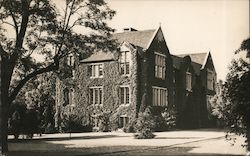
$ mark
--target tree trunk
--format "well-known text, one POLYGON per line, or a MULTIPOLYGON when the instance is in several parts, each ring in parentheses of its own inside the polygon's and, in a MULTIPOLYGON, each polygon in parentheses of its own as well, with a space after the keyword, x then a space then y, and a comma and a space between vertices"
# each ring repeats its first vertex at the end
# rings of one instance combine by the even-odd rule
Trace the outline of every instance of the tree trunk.
POLYGON ((246 116, 247 116, 246 121, 247 135, 246 133, 247 139, 247 150, 250 151, 250 111, 248 111, 246 116))
POLYGON ((0 124, 1 130, 1 152, 4 153, 8 152, 8 146, 7 142, 8 136, 8 115, 6 107, 4 107, 6 101, 5 99, 7 98, 2 96, 3 94, 1 96, 1 114, 0 118, 1 122, 0 121, 1 126, 0 124))
POLYGON ((0 117, 0 128, 1 126, 0 142, 1 154, 7 153, 8 151, 8 115, 10 103, 8 92, 12 73, 7 61, 6 60, 2 60, 1 63, 1 73, 0 77, 1 81, 1 95, 0 112, 1 110, 0 117))
POLYGON ((2 86, 1 91, 1 114, 0 118, 1 122, 0 121, 1 126, 0 124, 1 130, 1 151, 3 154, 7 152, 8 152, 8 142, 7 144, 8 138, 8 107, 9 105, 8 100, 8 96, 6 96, 6 90, 5 92, 2 85, 1 88, 2 86))

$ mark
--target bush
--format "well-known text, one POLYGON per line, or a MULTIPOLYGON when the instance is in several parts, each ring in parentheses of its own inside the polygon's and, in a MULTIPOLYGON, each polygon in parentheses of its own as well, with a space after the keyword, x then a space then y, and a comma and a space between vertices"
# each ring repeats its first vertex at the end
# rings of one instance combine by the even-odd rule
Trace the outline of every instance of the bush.
POLYGON ((169 109, 171 110, 167 110, 167 109, 162 113, 161 113, 163 118, 164 118, 165 125, 167 130, 169 130, 175 127, 176 125, 176 115, 177 115, 176 111, 169 109))
POLYGON ((149 107, 147 107, 143 113, 139 113, 139 116, 135 125, 136 134, 134 136, 135 138, 140 139, 150 139, 155 137, 155 134, 154 136, 153 131, 155 127, 155 122, 154 117, 153 117, 149 107))
POLYGON ((155 127, 155 131, 167 131, 173 129, 176 125, 176 113, 175 111, 170 109, 171 110, 166 109, 160 114, 155 116, 155 121, 156 125, 155 127))
POLYGON ((135 129, 136 120, 132 120, 134 121, 130 121, 127 126, 123 128, 123 131, 126 133, 135 133, 136 132, 135 129))
POLYGON ((101 115, 100 113, 98 117, 99 121, 99 131, 104 132, 110 132, 111 130, 111 125, 110 118, 111 112, 109 111, 103 111, 102 113, 101 111, 101 115))
POLYGON ((24 121, 25 115, 27 110, 25 105, 22 104, 17 102, 18 103, 14 103, 10 109, 10 116, 8 122, 8 128, 9 134, 13 134, 16 140, 17 138, 18 140, 19 135, 23 133, 24 127, 24 121))
POLYGON ((71 132, 75 133, 73 132, 88 132, 92 131, 92 126, 90 125, 82 125, 82 120, 77 115, 73 114, 67 114, 69 115, 65 115, 63 116, 62 125, 62 132, 67 132, 67 133, 71 132))

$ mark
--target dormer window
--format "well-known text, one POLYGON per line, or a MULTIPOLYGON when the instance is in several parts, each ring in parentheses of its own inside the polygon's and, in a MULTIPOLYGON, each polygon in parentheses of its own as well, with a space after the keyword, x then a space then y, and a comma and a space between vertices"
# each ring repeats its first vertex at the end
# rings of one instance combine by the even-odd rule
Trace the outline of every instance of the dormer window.
POLYGON ((207 73, 207 89, 212 90, 214 90, 214 86, 212 85, 214 84, 213 73, 212 71, 208 70, 207 73))
POLYGON ((165 63, 166 56, 163 54, 155 52, 155 77, 163 79, 165 79, 166 65, 166 61, 165 63))
POLYGON ((90 64, 89 68, 90 66, 90 72, 91 78, 102 78, 103 76, 103 63, 97 63, 93 64, 90 64))
POLYGON ((186 90, 191 91, 192 87, 192 74, 190 72, 186 72, 186 90))
POLYGON ((119 61, 120 63, 120 71, 122 75, 129 75, 130 73, 130 62, 131 58, 130 53, 129 51, 122 51, 121 54, 119 61))

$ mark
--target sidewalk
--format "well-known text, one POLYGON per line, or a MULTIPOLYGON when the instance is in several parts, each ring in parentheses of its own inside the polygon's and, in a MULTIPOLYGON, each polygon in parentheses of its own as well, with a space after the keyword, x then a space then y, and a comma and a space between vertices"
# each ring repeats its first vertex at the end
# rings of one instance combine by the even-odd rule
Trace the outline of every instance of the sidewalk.
POLYGON ((69 138, 70 134, 47 134, 40 137, 36 137, 32 140, 27 141, 27 140, 20 141, 16 143, 12 141, 9 145, 9 148, 12 154, 18 153, 20 155, 23 151, 23 154, 34 154, 38 152, 41 154, 43 153, 47 155, 85 155, 151 155, 166 155, 166 153, 174 155, 180 154, 187 155, 193 154, 202 155, 206 154, 213 155, 243 155, 246 153, 244 148, 240 147, 244 140, 239 136, 235 146, 231 146, 230 142, 225 140, 225 133, 221 131, 207 130, 191 130, 189 131, 182 131, 160 132, 153 133, 157 136, 153 139, 141 139, 143 140, 134 139, 132 133, 115 132, 99 133, 77 133, 71 134, 71 138, 69 138))

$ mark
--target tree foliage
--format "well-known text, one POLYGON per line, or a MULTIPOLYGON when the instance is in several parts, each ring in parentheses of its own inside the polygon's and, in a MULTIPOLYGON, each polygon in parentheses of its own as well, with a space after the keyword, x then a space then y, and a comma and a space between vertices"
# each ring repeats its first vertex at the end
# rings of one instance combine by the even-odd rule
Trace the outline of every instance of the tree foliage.
POLYGON ((231 132, 233 132, 237 134, 241 134, 246 135, 246 128, 249 115, 248 114, 250 111, 250 98, 249 94, 250 90, 250 64, 246 63, 243 59, 237 60, 239 61, 234 60, 232 61, 232 65, 230 67, 230 71, 227 76, 226 81, 224 85, 225 89, 224 97, 227 101, 227 104, 224 106, 225 108, 224 114, 226 118, 227 123, 226 123, 231 132))
POLYGON ((1 66, 1 96, 3 113, 1 125, 3 132, 1 135, 1 141, 2 151, 6 152, 8 150, 7 145, 7 117, 6 113, 10 107, 11 103, 16 97, 27 82, 39 74, 51 71, 55 71, 58 69, 60 60, 72 53, 77 53, 82 56, 86 56, 88 55, 97 49, 101 49, 104 51, 116 49, 117 44, 110 37, 111 32, 114 30, 108 26, 106 22, 114 17, 115 11, 111 10, 104 0, 72 0, 58 1, 55 5, 52 0, 2 0, 0 3, 0 55, 2 59, 1 66), (33 56, 39 56, 43 61, 38 62, 33 56), (64 4, 63 9, 57 5, 64 4))
POLYGON ((151 112, 150 107, 147 107, 144 112, 140 112, 138 118, 136 122, 135 127, 136 134, 135 135, 134 134, 135 138, 140 139, 150 139, 155 137, 155 134, 154 136, 153 131, 155 127, 155 122, 154 117, 151 112))
MULTIPOLYGON (((212 99, 212 103, 214 103, 214 108, 213 112, 216 117, 224 121, 229 133, 233 133, 235 134, 242 135, 247 138, 246 141, 248 145, 248 150, 250 150, 250 95, 249 97, 250 89, 250 64, 241 58, 237 60, 233 60, 229 68, 229 72, 227 75, 225 83, 221 85, 221 92, 212 99)), ((241 51, 245 51, 250 52, 250 37, 242 42, 241 47, 235 52, 237 53, 241 51)))

